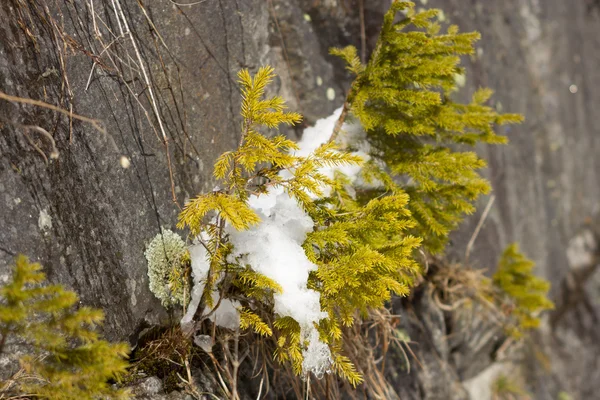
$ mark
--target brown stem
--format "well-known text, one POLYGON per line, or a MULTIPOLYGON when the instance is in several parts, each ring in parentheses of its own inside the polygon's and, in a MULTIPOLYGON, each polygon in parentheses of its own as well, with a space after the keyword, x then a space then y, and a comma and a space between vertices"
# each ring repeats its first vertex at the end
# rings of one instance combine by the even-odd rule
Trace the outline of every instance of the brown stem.
POLYGON ((100 121, 90 118, 76 114, 71 111, 65 110, 59 107, 37 100, 15 96, 12 96, 0 91, 0 99, 15 103, 20 103, 32 105, 52 110, 61 113, 70 117, 71 118, 77 119, 90 124, 98 131, 107 136, 106 130, 102 126, 100 121))
POLYGON ((364 4, 364 0, 360 0, 359 3, 360 26, 361 42, 361 59, 362 63, 366 63, 366 30, 365 25, 364 4))
POLYGON ((347 98, 343 106, 343 108, 339 118, 338 119, 334 127, 333 132, 329 140, 330 143, 335 141, 340 132, 344 122, 348 114, 350 105, 347 96, 347 98))
POLYGON ((4 328, 1 333, 2 337, 0 340, 0 356, 3 352, 4 346, 5 346, 6 340, 8 336, 8 327, 4 328))
POLYGON ((473 245, 488 215, 495 200, 495 195, 492 195, 489 200, 473 233, 467 245, 465 253, 465 264, 468 264, 469 260, 469 256, 473 245))
POLYGON ((167 158, 167 159, 171 189, 172 199, 175 205, 181 210, 181 207, 178 202, 175 190, 175 185, 173 175, 170 153, 168 143, 168 139, 164 138, 163 142, 167 158))
MULTIPOLYGON (((245 120, 244 123, 244 128, 238 144, 238 150, 242 146, 245 139, 250 129, 251 124, 252 126, 252 121, 250 120, 245 120)), ((234 160, 234 166, 235 164, 235 158, 234 160)))
MULTIPOLYGON (((190 336, 194 334, 199 328, 201 324, 206 318, 208 316, 217 309, 220 304, 221 296, 213 309, 208 315, 202 316, 204 310, 204 306, 206 302, 206 298, 205 297, 206 293, 211 293, 204 290, 200 301, 192 319, 192 321, 196 321, 193 327, 189 333, 190 336)), ((219 245, 221 242, 222 234, 224 227, 224 220, 218 216, 217 218, 219 229, 219 235, 218 233, 219 240, 215 247, 215 255, 218 251, 219 245)), ((213 270, 212 265, 208 270, 206 278, 207 285, 212 279, 213 270)), ((208 250, 207 246, 204 247, 209 251, 208 250)))
POLYGON ((209 318, 214 314, 219 307, 221 303, 224 298, 224 293, 226 292, 226 288, 224 286, 219 294, 219 298, 217 302, 214 306, 211 311, 204 315, 202 314, 204 307, 204 302, 205 304, 204 298, 201 302, 196 312, 195 317, 201 316, 202 318, 196 322, 194 330, 198 330, 203 321, 209 318))
POLYGON ((238 370, 240 365, 239 356, 239 328, 236 328, 234 335, 234 353, 232 361, 232 384, 231 382, 232 390, 232 400, 239 400, 237 388, 237 382, 238 370))
MULTIPOLYGON (((196 321, 193 328, 190 333, 191 334, 198 330, 203 321, 215 312, 222 300, 225 293, 221 292, 217 303, 209 313, 205 315, 202 315, 206 301, 205 297, 206 291, 205 291, 192 320, 196 321)), ((225 220, 219 216, 217 216, 217 224, 219 228, 218 233, 218 241, 215 247, 215 254, 211 255, 211 259, 217 253, 223 240, 223 235, 225 224, 225 220)), ((238 150, 243 145, 244 141, 250 130, 252 124, 252 120, 245 120, 242 132, 238 145, 238 150)), ((212 264, 208 271, 206 281, 207 283, 211 281, 213 273, 212 264)), ((233 174, 238 166, 234 157, 232 168, 233 174)), ((228 188, 226 193, 230 194, 230 189, 228 188)), ((208 252, 207 245, 206 247, 208 252)))

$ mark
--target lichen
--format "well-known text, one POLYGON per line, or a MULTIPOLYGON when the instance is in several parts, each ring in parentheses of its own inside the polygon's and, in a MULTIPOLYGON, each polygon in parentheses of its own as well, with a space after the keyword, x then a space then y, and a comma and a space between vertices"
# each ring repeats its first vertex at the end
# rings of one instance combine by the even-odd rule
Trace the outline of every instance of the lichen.
POLYGON ((152 240, 145 251, 145 255, 148 262, 148 269, 149 285, 150 289, 155 296, 160 299, 163 306, 168 307, 178 304, 183 306, 189 302, 189 284, 186 291, 186 283, 188 279, 184 279, 188 274, 187 267, 189 256, 185 243, 179 235, 168 229, 163 229, 161 233, 157 234, 152 240))

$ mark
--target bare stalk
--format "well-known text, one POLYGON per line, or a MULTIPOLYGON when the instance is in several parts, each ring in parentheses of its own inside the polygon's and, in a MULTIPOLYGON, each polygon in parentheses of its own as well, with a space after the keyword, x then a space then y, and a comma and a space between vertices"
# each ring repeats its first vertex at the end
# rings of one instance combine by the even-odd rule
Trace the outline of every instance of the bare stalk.
POLYGON ((239 332, 239 328, 236 328, 234 334, 234 352, 232 362, 232 384, 231 382, 232 390, 232 400, 238 400, 239 398, 237 388, 237 384, 238 372, 240 364, 239 355, 239 338, 240 334, 239 332))
POLYGON ((495 200, 495 195, 492 195, 489 200, 475 229, 472 236, 469 241, 466 248, 465 255, 465 264, 468 264, 469 256, 473 245, 490 211, 495 200))
POLYGON ((175 204, 179 205, 176 198, 170 154, 168 143, 169 142, 158 107, 158 104, 155 97, 153 87, 148 75, 138 47, 137 42, 129 26, 121 5, 120 0, 115 0, 117 7, 125 29, 125 33, 129 36, 138 60, 144 80, 148 89, 149 95, 151 100, 151 104, 158 122, 162 137, 163 142, 165 146, 165 150, 169 167, 169 173, 171 185, 172 198, 175 204))
POLYGON ((42 101, 26 98, 16 96, 12 96, 0 91, 0 99, 15 103, 19 103, 32 105, 52 110, 63 114, 75 119, 91 124, 95 129, 104 134, 107 135, 106 130, 102 126, 100 121, 90 118, 76 114, 72 112, 42 101))

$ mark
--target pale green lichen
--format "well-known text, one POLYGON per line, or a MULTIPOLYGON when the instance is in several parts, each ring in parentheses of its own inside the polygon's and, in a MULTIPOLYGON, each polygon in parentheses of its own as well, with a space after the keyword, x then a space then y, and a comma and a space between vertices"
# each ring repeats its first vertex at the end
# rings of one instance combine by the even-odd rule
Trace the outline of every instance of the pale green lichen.
POLYGON ((179 235, 168 229, 163 229, 162 234, 160 233, 155 236, 146 249, 145 254, 148 264, 149 287, 152 292, 161 302, 165 308, 177 304, 184 306, 189 300, 189 287, 186 291, 186 266, 189 255, 185 243, 179 235))

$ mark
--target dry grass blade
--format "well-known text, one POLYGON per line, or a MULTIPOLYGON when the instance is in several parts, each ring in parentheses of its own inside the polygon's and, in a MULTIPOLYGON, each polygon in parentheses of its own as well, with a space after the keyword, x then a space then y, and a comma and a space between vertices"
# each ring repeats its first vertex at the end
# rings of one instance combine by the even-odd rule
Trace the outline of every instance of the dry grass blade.
POLYGON ((98 131, 105 135, 108 135, 106 131, 99 120, 94 119, 76 114, 71 111, 63 109, 54 105, 46 103, 42 101, 26 98, 16 96, 12 96, 0 91, 0 99, 15 103, 19 103, 32 105, 52 110, 61 113, 70 117, 90 124, 98 131))
POLYGON ((478 236, 481 229, 491 210, 493 204, 495 200, 495 195, 491 195, 489 200, 474 231, 467 245, 465 253, 465 264, 468 264, 469 256, 475 241, 478 236))

